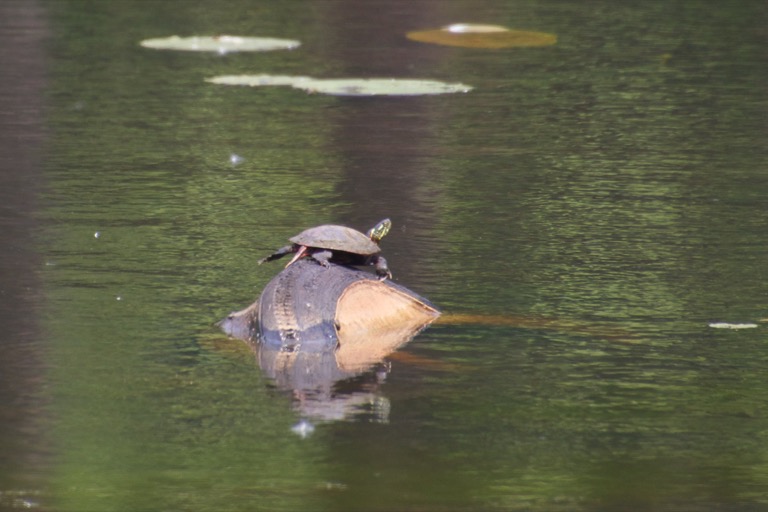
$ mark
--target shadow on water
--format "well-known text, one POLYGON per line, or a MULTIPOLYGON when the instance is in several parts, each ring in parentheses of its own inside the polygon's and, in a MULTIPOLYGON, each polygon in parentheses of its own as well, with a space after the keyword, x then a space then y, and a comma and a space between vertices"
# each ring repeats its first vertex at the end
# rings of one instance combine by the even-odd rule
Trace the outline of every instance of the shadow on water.
POLYGON ((38 507, 40 490, 45 486, 44 470, 49 464, 48 438, 45 434, 50 419, 46 411, 46 344, 42 341, 44 329, 40 322, 43 307, 40 268, 41 259, 37 247, 39 192, 43 186, 42 163, 47 136, 44 92, 48 82, 45 43, 49 34, 48 21, 43 7, 36 2, 3 2, 0 6, 0 87, 0 246, 2 250, 0 272, 0 455, 0 510, 38 507))

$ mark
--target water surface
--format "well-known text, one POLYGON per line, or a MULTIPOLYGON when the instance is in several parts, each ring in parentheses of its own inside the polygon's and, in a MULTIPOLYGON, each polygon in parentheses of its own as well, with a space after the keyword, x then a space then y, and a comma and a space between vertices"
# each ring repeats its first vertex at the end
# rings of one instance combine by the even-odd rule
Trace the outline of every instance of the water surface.
POLYGON ((433 1, 163 2, 11 1, 0 6, 1 73, 0 290, 0 508, 69 511, 217 510, 757 510, 768 505, 766 298, 767 179, 765 9, 763 2, 655 1, 623 6, 611 2, 433 1), (440 305, 446 317, 403 348, 384 379, 372 373, 338 385, 339 409, 301 401, 265 378, 245 344, 222 336, 213 324, 230 311, 248 305, 280 267, 255 262, 307 226, 334 221, 365 229, 387 215, 396 226, 382 244, 396 280, 440 305), (337 98, 282 88, 233 88, 204 83, 205 76, 240 73, 436 79, 475 86, 469 94, 414 98, 337 98), (405 32, 457 22, 483 22, 558 34, 556 47, 490 51, 432 46, 406 40, 405 32), (221 55, 151 51, 137 45, 146 37, 223 33, 299 39, 304 45, 291 52, 221 55), (758 328, 720 331, 711 322, 754 322, 758 328), (306 438, 290 430, 304 417, 316 427, 306 438))

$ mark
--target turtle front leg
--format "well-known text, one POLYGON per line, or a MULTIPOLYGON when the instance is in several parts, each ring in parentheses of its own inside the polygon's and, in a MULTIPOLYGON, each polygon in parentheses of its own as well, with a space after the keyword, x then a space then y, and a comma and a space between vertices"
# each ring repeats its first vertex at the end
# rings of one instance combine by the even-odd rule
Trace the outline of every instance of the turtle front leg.
POLYGON ((326 250, 321 251, 317 251, 312 253, 311 257, 321 264, 321 265, 325 267, 329 267, 329 260, 333 255, 332 251, 326 250))
POLYGON ((296 245, 289 245, 279 249, 272 254, 258 261, 258 265, 281 258, 288 254, 292 253, 296 251, 296 245))
POLYGON ((380 280, 390 279, 392 278, 392 274, 388 267, 386 259, 382 256, 376 256, 372 262, 375 267, 376 273, 380 280))

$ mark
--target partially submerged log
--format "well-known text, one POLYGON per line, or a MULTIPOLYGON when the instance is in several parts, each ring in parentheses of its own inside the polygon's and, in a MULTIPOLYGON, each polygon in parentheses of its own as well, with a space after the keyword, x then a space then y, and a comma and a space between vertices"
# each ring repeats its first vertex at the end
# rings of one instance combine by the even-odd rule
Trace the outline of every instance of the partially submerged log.
POLYGON ((357 374, 378 362, 409 340, 441 315, 435 306, 415 293, 389 280, 381 281, 368 272, 333 264, 326 268, 311 259, 301 259, 289 266, 268 283, 258 301, 242 311, 232 313, 219 324, 226 334, 247 341, 257 352, 262 369, 281 384, 294 389, 312 389, 357 374))
POLYGON ((354 370, 381 360, 409 340, 438 317, 440 313, 434 306, 412 292, 389 281, 364 279, 352 283, 344 290, 337 302, 335 325, 339 341, 336 352, 336 358, 340 367, 349 370, 354 370))

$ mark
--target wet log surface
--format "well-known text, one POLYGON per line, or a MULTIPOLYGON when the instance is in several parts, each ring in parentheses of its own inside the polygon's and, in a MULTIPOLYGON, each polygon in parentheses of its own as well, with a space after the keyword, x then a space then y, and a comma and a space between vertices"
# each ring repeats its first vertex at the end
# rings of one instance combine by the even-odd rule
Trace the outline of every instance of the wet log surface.
POLYGON ((261 368, 280 385, 294 389, 313 389, 327 386, 336 381, 353 376, 369 368, 408 341, 440 315, 438 309, 424 298, 390 280, 380 281, 371 273, 335 264, 325 267, 310 259, 302 259, 287 267, 268 283, 258 300, 246 309, 231 314, 220 323, 222 330, 231 336, 247 341, 257 352, 261 368))

